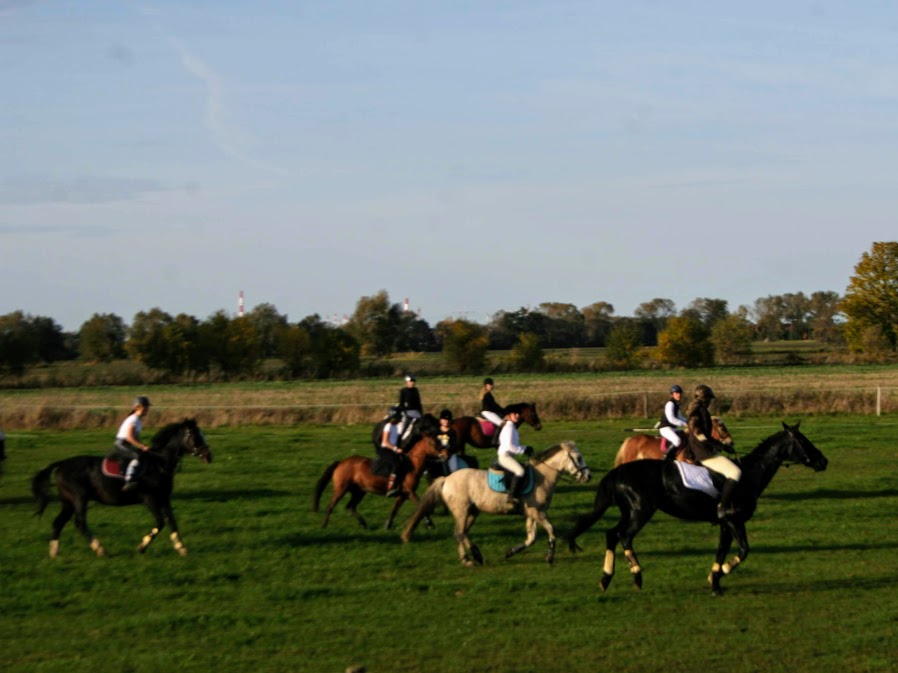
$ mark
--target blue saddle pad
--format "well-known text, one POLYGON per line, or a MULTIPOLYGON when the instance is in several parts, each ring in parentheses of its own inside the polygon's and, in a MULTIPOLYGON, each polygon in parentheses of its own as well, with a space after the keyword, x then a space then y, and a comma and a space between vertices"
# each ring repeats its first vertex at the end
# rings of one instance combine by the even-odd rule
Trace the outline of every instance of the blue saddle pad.
MULTIPOLYGON (((505 472, 489 469, 488 472, 488 485, 494 491, 501 493, 508 493, 504 481, 505 472)), ((532 466, 528 465, 525 467, 524 484, 519 493, 522 497, 533 491, 535 485, 534 472, 532 466)))

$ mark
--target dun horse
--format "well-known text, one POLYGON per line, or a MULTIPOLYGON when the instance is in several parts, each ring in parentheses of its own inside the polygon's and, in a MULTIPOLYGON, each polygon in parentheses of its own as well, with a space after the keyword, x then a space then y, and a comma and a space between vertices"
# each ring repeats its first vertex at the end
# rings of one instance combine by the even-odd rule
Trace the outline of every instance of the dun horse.
POLYGON ((53 463, 36 474, 32 482, 32 492, 37 504, 37 515, 43 514, 49 502, 50 479, 55 470, 55 482, 62 505, 61 511, 53 520, 49 555, 54 558, 58 555, 60 533, 74 514, 76 526, 98 556, 105 556, 105 550, 98 539, 89 531, 86 518, 88 503, 92 500, 103 504, 121 506, 145 503, 155 519, 156 525, 143 539, 138 548, 143 553, 167 522, 172 530, 170 537, 175 549, 182 555, 188 553, 180 538, 171 503, 174 475, 183 454, 190 453, 208 464, 212 459, 212 454, 200 429, 193 419, 167 425, 153 437, 150 451, 142 455, 143 470, 139 478, 138 488, 130 492, 122 492, 123 476, 110 476, 103 468, 104 458, 92 456, 76 456, 53 463))
MULTIPOLYGON (((346 507, 364 529, 368 524, 356 508, 368 492, 384 496, 387 491, 388 477, 376 474, 372 470, 373 460, 367 457, 355 455, 329 465, 317 482, 313 498, 313 511, 318 513, 321 495, 329 483, 333 481, 333 494, 327 506, 322 527, 326 527, 332 511, 341 498, 349 491, 350 499, 346 507)), ((446 453, 438 444, 433 435, 428 432, 418 437, 409 451, 404 454, 408 461, 406 471, 402 481, 402 490, 397 496, 384 528, 389 529, 392 525, 398 510, 407 499, 411 499, 414 504, 418 502, 416 490, 428 458, 439 458, 446 459, 446 453)), ((420 425, 425 428, 432 427, 437 422, 431 414, 425 414, 420 425)))
MULTIPOLYGON (((483 563, 483 557, 477 546, 471 543, 468 533, 480 512, 507 514, 516 513, 515 507, 509 503, 507 494, 493 491, 488 484, 488 474, 486 470, 463 469, 436 480, 422 498, 415 512, 406 525, 401 537, 406 543, 410 540, 419 522, 434 511, 439 504, 444 503, 455 519, 455 539, 458 545, 459 560, 467 567, 483 563)), ((526 518, 527 535, 524 542, 509 549, 506 553, 507 558, 529 547, 535 541, 538 523, 544 528, 548 536, 548 550, 546 562, 553 563, 555 547, 555 533, 546 513, 550 505, 558 479, 563 472, 569 474, 579 482, 587 482, 591 477, 591 472, 574 441, 565 441, 542 452, 529 461, 533 468, 534 489, 521 498, 523 513, 526 518)))
MULTIPOLYGON (((463 455, 466 444, 479 448, 489 448, 493 447, 492 436, 485 433, 481 423, 487 421, 470 416, 462 416, 455 419, 452 424, 457 436, 458 446, 458 452, 463 455)), ((521 422, 529 424, 537 431, 543 429, 537 412, 535 403, 517 403, 505 407, 506 413, 516 409, 521 415, 521 422)), ((495 428, 494 432, 499 430, 495 428)))
MULTIPOLYGON (((626 438, 621 445, 615 458, 614 467, 629 462, 642 459, 663 459, 667 455, 662 450, 662 437, 645 434, 638 434, 626 438)), ((732 436, 722 419, 716 416, 712 416, 712 436, 727 445, 733 446, 734 442, 732 436)), ((687 462, 685 447, 677 453, 676 459, 687 462)))
MULTIPOLYGON (((658 510, 684 520, 712 522, 720 526, 718 550, 708 579, 715 596, 723 593, 720 584, 722 576, 728 574, 747 558, 749 551, 745 525, 755 512, 759 496, 770 482, 781 464, 789 462, 805 465, 817 471, 825 471, 828 461, 815 445, 799 431, 799 423, 792 427, 783 422, 783 430, 767 438, 749 454, 741 458, 742 475, 734 495, 735 514, 719 522, 716 513, 717 496, 685 487, 678 465, 671 461, 644 460, 624 464, 608 472, 599 484, 592 511, 578 517, 572 530, 564 536, 572 551, 580 551, 575 539, 594 525, 613 504, 620 509, 620 521, 606 532, 605 562, 600 587, 605 592, 613 578, 615 567, 615 551, 618 544, 622 545, 636 586, 642 587, 642 570, 633 547, 634 538, 658 510), (727 564, 726 557, 735 538, 739 553, 727 564)), ((717 488, 722 485, 723 476, 710 473, 717 488)), ((697 466, 683 465, 684 470, 706 470, 697 466)))

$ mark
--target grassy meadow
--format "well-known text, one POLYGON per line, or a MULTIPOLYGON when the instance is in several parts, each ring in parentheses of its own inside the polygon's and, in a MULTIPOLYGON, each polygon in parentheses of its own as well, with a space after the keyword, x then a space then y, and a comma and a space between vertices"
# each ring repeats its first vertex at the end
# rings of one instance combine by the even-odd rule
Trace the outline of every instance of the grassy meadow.
MULTIPOLYGON (((11 673, 123 671, 338 672, 363 664, 369 672, 500 672, 693 671, 710 667, 735 673, 804 671, 850 673, 894 670, 898 624, 896 425, 894 418, 825 413, 817 416, 732 415, 726 420, 743 451, 779 429, 781 420, 802 421, 802 430, 831 459, 828 471, 816 474, 803 467, 780 468, 748 527, 751 555, 725 582, 726 596, 712 598, 706 580, 716 544, 716 529, 706 524, 686 524, 659 513, 636 539, 644 571, 644 590, 634 589, 622 558, 609 592, 599 593, 604 528, 612 524, 615 509, 579 540, 585 551, 576 555, 560 548, 553 567, 544 563, 545 537, 541 530, 534 548, 506 562, 503 552, 525 536, 521 518, 481 515, 471 534, 487 558, 484 567, 467 569, 457 562, 449 517, 438 513, 435 530, 419 529, 411 544, 380 528, 393 501, 368 495, 359 507, 373 528, 364 530, 339 506, 326 530, 310 507, 314 485, 327 463, 354 453, 371 454, 368 423, 231 426, 212 424, 206 431, 216 459, 207 466, 188 456, 176 481, 174 504, 188 556, 178 557, 164 531, 143 556, 135 548, 152 523, 146 509, 91 506, 88 521, 110 555, 98 560, 70 524, 63 533, 59 559, 50 560, 47 545, 55 504, 40 518, 34 517, 28 483, 33 473, 51 461, 79 453, 102 453, 110 443, 110 430, 14 430, 6 422, 8 459, 0 476, 0 670, 11 673)), ((522 440, 541 449, 564 439, 575 439, 595 473, 592 485, 562 481, 549 514, 561 532, 591 504, 595 483, 611 465, 619 443, 640 417, 561 422, 543 412, 544 430, 522 427, 522 440)), ((407 503, 397 519, 401 526, 413 509, 407 503)), ((162 412, 147 423, 148 432, 160 426, 162 412)))

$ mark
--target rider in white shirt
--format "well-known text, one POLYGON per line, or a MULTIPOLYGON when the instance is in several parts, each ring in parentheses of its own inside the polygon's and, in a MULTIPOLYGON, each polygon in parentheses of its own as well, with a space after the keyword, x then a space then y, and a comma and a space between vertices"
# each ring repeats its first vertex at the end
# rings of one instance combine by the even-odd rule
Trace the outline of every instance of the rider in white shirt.
POLYGON ((520 413, 516 411, 510 411, 507 416, 507 421, 503 427, 499 438, 498 457, 498 463, 511 474, 508 487, 509 502, 516 503, 515 491, 525 473, 524 467, 514 456, 519 455, 532 455, 532 447, 520 445, 518 426, 520 422, 520 413))

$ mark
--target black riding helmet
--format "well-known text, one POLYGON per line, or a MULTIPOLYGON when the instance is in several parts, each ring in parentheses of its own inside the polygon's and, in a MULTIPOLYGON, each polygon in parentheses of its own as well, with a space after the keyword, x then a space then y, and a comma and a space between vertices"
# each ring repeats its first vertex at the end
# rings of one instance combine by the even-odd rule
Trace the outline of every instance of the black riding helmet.
POLYGON ((488 377, 483 380, 483 385, 494 385, 494 382, 492 378, 488 377))
POLYGON ((448 409, 444 409, 440 412, 439 417, 440 421, 441 420, 445 419, 451 421, 453 420, 453 416, 451 411, 448 409))
POLYGON ((401 419, 402 413, 400 407, 394 405, 389 407, 387 417, 391 420, 396 420, 401 419))
POLYGON ((135 398, 133 406, 135 407, 140 406, 147 409, 151 406, 150 400, 145 396, 139 396, 135 398))
POLYGON ((676 393, 683 393, 683 389, 680 385, 674 384, 676 385, 671 386, 670 391, 671 394, 676 393))
POLYGON ((708 386, 704 384, 701 384, 696 387, 694 392, 694 396, 696 400, 700 400, 708 404, 715 398, 713 390, 708 386))

